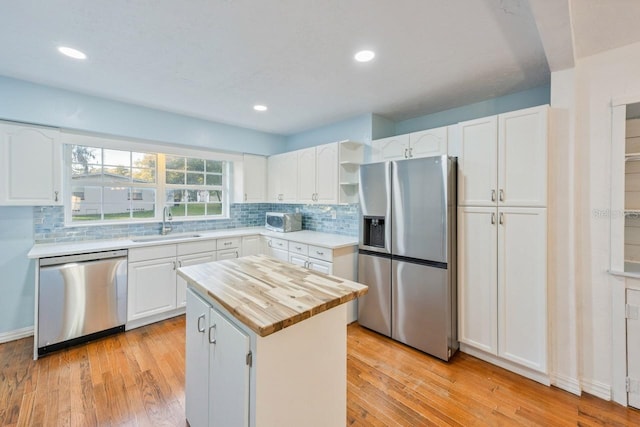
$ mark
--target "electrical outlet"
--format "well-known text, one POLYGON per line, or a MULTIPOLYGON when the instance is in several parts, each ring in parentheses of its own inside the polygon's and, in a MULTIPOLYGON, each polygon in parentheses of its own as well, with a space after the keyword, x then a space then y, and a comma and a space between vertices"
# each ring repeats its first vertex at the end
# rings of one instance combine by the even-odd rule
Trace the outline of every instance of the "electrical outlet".
POLYGON ((332 209, 331 212, 331 219, 337 219, 337 211, 334 209, 332 209))

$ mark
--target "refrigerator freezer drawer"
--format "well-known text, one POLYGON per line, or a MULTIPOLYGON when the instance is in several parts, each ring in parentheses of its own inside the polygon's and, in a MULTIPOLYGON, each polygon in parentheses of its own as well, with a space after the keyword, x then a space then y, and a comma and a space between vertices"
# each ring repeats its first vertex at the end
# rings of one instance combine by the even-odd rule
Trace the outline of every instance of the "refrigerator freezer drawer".
POLYGON ((391 261, 390 257, 371 255, 360 253, 358 257, 358 279, 360 283, 367 285, 369 289, 367 294, 359 298, 358 305, 358 321, 360 325, 373 330, 387 336, 391 336, 391 261))
POLYGON ((404 261, 392 260, 392 322, 393 328, 391 338, 444 360, 449 360, 449 343, 452 332, 451 320, 452 316, 451 291, 449 287, 448 270, 404 261))

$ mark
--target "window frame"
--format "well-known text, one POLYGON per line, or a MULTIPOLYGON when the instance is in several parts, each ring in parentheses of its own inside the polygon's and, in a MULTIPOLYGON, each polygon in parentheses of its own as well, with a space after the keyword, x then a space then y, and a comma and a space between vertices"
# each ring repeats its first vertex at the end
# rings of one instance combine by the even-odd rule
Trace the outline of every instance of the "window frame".
MULTIPOLYGON (((232 173, 234 163, 242 160, 242 155, 230 153, 192 148, 188 146, 166 145, 131 139, 122 139, 92 134, 71 132, 63 132, 62 141, 64 148, 63 173, 64 183, 64 227, 76 227, 156 223, 162 221, 162 213, 166 204, 166 156, 176 156, 223 162, 222 171, 222 182, 220 186, 222 193, 222 212, 218 215, 184 216, 174 217, 175 222, 229 220, 230 205, 233 199, 232 173), (156 154, 156 180, 155 184, 146 183, 142 185, 131 182, 126 185, 134 189, 143 187, 155 189, 155 211, 153 217, 136 219, 132 218, 109 220, 103 220, 73 221, 72 208, 72 190, 74 186, 72 179, 72 154, 71 147, 75 145, 134 152, 143 152, 156 154)), ((190 186, 184 185, 185 190, 196 187, 204 189, 208 186, 190 186)))

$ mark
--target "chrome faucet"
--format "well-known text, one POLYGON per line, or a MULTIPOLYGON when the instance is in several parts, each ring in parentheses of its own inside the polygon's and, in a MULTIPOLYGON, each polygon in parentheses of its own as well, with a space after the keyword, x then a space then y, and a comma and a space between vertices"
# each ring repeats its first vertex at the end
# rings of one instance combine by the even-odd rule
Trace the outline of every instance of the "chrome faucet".
POLYGON ((172 215, 169 206, 165 206, 163 210, 163 218, 162 222, 161 235, 165 235, 172 231, 173 229, 172 225, 167 222, 172 220, 172 215))

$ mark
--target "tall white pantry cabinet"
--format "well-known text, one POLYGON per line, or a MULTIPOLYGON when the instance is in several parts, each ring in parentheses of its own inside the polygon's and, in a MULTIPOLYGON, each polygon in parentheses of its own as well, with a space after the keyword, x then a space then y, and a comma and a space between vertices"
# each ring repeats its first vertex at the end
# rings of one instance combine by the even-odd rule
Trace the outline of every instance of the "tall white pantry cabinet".
POLYGON ((469 353, 542 382, 547 382, 547 172, 548 106, 542 106, 460 123, 460 141, 458 206, 458 266, 459 338, 462 351, 469 353))

